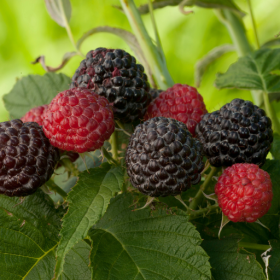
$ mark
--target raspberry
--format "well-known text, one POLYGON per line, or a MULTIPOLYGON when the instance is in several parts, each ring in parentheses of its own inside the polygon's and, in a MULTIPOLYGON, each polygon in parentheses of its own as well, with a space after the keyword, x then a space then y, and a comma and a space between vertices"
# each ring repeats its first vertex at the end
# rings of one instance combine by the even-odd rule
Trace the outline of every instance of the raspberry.
POLYGON ((49 105, 43 116, 43 127, 45 135, 49 138, 52 145, 62 150, 71 151, 79 153, 82 153, 96 150, 102 146, 105 140, 109 139, 114 130, 114 122, 112 110, 107 99, 94 93, 92 90, 75 88, 77 89, 67 90, 60 93, 55 97, 49 105))
POLYGON ((47 181, 48 181, 53 173, 56 164, 59 158, 59 150, 53 147, 45 136, 41 127, 36 122, 30 122, 24 123, 19 119, 14 120, 0 123, 0 143, 1 147, 0 152, 0 193, 9 196, 26 196, 33 193, 47 181))
POLYGON ((252 163, 260 166, 264 164, 267 155, 271 147, 271 144, 273 140, 273 133, 271 127, 271 120, 266 115, 264 111, 249 101, 245 101, 240 99, 235 99, 224 106, 218 111, 204 115, 200 123, 197 125, 196 130, 197 136, 203 145, 203 150, 211 165, 218 167, 223 166, 230 166, 236 163, 252 163))
POLYGON ((201 177, 200 173, 204 167, 202 152, 202 146, 198 140, 193 139, 185 124, 173 119, 161 117, 157 117, 138 125, 135 130, 130 139, 126 154, 126 160, 127 172, 130 178, 131 184, 141 192, 152 197, 165 196, 171 195, 176 196, 182 192, 190 188, 192 184, 200 183, 201 177))
POLYGON ((151 101, 151 96, 149 92, 149 85, 146 74, 144 72, 144 67, 136 62, 135 58, 123 50, 117 49, 98 48, 98 49, 87 52, 86 59, 82 61, 79 67, 76 71, 72 79, 71 88, 79 87, 92 89, 98 94, 107 98, 113 107, 114 117, 124 122, 131 122, 144 116, 147 107, 151 101))
MULTIPOLYGON (((35 122, 42 126, 43 122, 43 115, 45 111, 48 107, 48 105, 43 105, 41 106, 40 106, 33 108, 24 115, 21 119, 24 122, 35 122)), ((79 155, 78 153, 75 153, 67 151, 60 150, 60 154, 66 153, 64 154, 67 155, 71 161, 72 162, 76 161, 78 159, 79 155)), ((56 166, 59 167, 60 165, 56 166)))
POLYGON ((40 106, 33 108, 24 115, 21 119, 24 122, 35 122, 39 124, 41 126, 43 121, 42 118, 42 116, 45 110, 47 109, 48 105, 43 105, 41 106, 40 106))
POLYGON ((151 87, 150 91, 149 91, 152 97, 152 99, 157 99, 155 98, 159 97, 160 93, 164 91, 163 90, 157 89, 152 89, 151 87))
POLYGON ((247 222, 251 223, 256 221, 259 218, 266 214, 270 207, 273 195, 272 190, 272 183, 269 174, 254 164, 248 164, 235 164, 232 166, 227 168, 219 178, 215 188, 215 192, 218 197, 218 203, 224 214, 233 222, 247 222))
POLYGON ((197 92, 196 88, 187 85, 175 84, 174 86, 161 93, 159 97, 152 101, 147 110, 147 112, 144 118, 147 120, 151 118, 161 116, 175 119, 182 122, 186 124, 189 131, 195 136, 195 129, 196 125, 200 122, 202 116, 207 113, 203 99, 201 95, 197 92))

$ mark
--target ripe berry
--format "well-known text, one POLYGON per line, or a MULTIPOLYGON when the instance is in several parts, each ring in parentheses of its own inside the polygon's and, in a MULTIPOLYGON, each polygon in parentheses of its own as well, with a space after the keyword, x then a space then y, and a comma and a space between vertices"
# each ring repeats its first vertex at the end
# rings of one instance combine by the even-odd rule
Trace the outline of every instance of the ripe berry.
POLYGON ((48 105, 43 105, 41 106, 40 106, 33 108, 26 113, 21 119, 24 122, 35 122, 39 124, 41 126, 43 121, 42 118, 42 116, 45 110, 47 109, 48 105))
POLYGON ((25 196, 33 193, 47 181, 48 181, 53 173, 56 164, 59 158, 59 154, 58 149, 54 148, 44 134, 42 129, 36 122, 30 122, 24 123, 19 119, 0 123, 0 193, 9 196, 25 196))
POLYGON ((224 214, 233 222, 254 222, 259 218, 266 214, 270 207, 273 195, 272 190, 272 183, 269 174, 254 164, 236 164, 227 168, 219 178, 215 188, 215 192, 218 197, 218 203, 224 214))
POLYGON ((187 85, 175 84, 174 86, 161 93, 157 98, 152 101, 147 110, 147 112, 144 118, 147 120, 151 118, 161 116, 175 119, 184 123, 185 123, 188 129, 194 137, 195 133, 195 127, 200 121, 203 115, 207 113, 203 99, 201 95, 197 92, 196 88, 187 85))
POLYGON ((264 111, 249 101, 245 101, 240 99, 235 99, 224 106, 218 111, 204 115, 201 121, 196 128, 196 135, 203 145, 203 150, 211 165, 218 167, 223 166, 230 166, 236 163, 253 163, 260 166, 264 164, 267 155, 271 147, 271 144, 273 140, 273 133, 271 127, 272 124, 270 118, 267 117, 264 111))
POLYGON ((49 138, 52 145, 62 150, 71 151, 81 153, 93 151, 101 147, 105 140, 109 139, 114 130, 114 122, 112 109, 107 99, 94 93, 92 90, 75 88, 77 89, 67 90, 60 93, 52 100, 44 114, 43 119, 43 127, 45 135, 49 138))
POLYGON ((138 125, 131 137, 126 153, 126 158, 127 172, 130 178, 131 184, 141 192, 152 197, 165 196, 171 195, 176 196, 182 192, 190 188, 192 184, 200 183, 201 177, 200 173, 204 167, 201 144, 198 140, 193 139, 185 124, 173 119, 161 117, 156 117, 138 125))
MULTIPOLYGON (((26 113, 21 119, 24 122, 35 122, 42 126, 43 122, 43 115, 45 111, 48 107, 48 105, 43 105, 41 106, 40 106, 33 108, 26 113)), ((67 155, 71 162, 72 162, 76 161, 79 157, 79 154, 77 153, 66 151, 60 150, 60 154, 63 155, 67 155)), ((58 168, 61 165, 57 165, 58 168)))
POLYGON ((144 116, 147 107, 151 101, 151 96, 149 92, 149 85, 146 74, 144 72, 144 67, 140 64, 136 64, 135 58, 123 50, 117 49, 98 48, 98 49, 87 52, 86 59, 82 61, 79 67, 76 71, 72 79, 71 88, 78 87, 92 89, 98 94, 107 98, 113 107, 114 117, 124 122, 131 122, 144 116))

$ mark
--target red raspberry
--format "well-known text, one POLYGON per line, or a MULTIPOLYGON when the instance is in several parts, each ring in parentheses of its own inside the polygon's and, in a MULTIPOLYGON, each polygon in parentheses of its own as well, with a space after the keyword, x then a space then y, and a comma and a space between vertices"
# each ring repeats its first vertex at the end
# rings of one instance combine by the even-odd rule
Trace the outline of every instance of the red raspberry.
POLYGON ((22 122, 35 122, 42 126, 43 121, 42 116, 45 110, 47 109, 48 105, 43 105, 41 106, 40 106, 33 108, 29 111, 21 118, 22 122))
POLYGON ((227 168, 219 178, 215 188, 215 192, 218 197, 218 203, 224 214, 233 222, 247 222, 251 223, 256 221, 259 218, 266 214, 270 207, 273 195, 272 190, 272 183, 269 174, 254 164, 246 164, 235 164, 232 166, 227 168))
POLYGON ((185 123, 189 131, 195 136, 195 127, 200 121, 203 115, 207 113, 205 105, 203 101, 203 97, 198 93, 196 88, 186 85, 179 84, 175 84, 174 86, 161 93, 158 97, 151 102, 144 117, 146 121, 147 120, 152 118, 161 116, 175 119, 184 123, 185 123))
POLYGON ((87 89, 74 88, 74 89, 64 91, 58 94, 49 105, 43 116, 43 128, 45 135, 49 138, 52 145, 59 148, 59 149, 81 153, 93 151, 101 147, 105 140, 109 139, 115 128, 113 112, 108 100, 104 97, 100 96, 92 91, 87 89))

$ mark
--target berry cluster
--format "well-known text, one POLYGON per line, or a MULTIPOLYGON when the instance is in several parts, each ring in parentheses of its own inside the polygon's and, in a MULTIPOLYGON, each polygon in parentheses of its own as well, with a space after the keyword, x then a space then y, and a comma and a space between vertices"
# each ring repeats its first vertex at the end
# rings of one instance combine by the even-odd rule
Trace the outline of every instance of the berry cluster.
POLYGON ((101 148, 115 130, 114 119, 129 122, 136 120, 140 123, 135 129, 131 137, 126 151, 125 162, 132 186, 144 194, 152 197, 177 196, 201 181, 201 173, 204 169, 203 155, 213 167, 228 167, 218 179, 215 189, 219 205, 226 216, 234 222, 254 222, 269 210, 272 198, 272 185, 268 174, 259 168, 265 161, 273 140, 272 123, 263 110, 256 106, 252 102, 235 99, 217 111, 208 114, 202 97, 195 88, 187 85, 177 84, 166 90, 150 89, 143 66, 136 63, 135 58, 123 50, 100 48, 89 52, 73 76, 70 89, 59 93, 50 104, 31 109, 22 119, 0 124, 0 192, 10 196, 24 196, 32 193, 49 179, 58 160, 59 154, 67 154, 70 160, 75 161, 80 153, 89 152, 101 148))

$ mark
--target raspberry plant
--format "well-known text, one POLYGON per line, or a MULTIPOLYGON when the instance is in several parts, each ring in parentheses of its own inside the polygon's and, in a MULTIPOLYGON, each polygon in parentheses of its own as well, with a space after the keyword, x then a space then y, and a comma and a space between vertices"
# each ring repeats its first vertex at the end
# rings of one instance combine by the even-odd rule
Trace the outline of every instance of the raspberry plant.
MULTIPOLYGON (((48 12, 55 21, 66 29, 75 51, 65 55, 60 66, 55 68, 46 65, 43 56, 36 59, 48 73, 42 76, 29 75, 16 82, 12 91, 3 97, 11 121, 0 123, 0 231, 0 279, 71 279, 75 280, 106 279, 279 279, 280 248, 279 243, 280 173, 280 124, 273 106, 280 98, 280 49, 271 47, 280 43, 278 38, 260 45, 255 28, 256 50, 248 40, 243 22, 244 14, 232 0, 168 1, 159 0, 137 7, 133 0, 120 0, 120 8, 130 23, 133 33, 113 27, 101 27, 88 31, 76 44, 70 29, 71 5, 70 0, 45 0, 48 12), (245 89, 251 91, 254 103, 236 98, 216 112, 207 111, 202 97, 194 87, 181 83, 175 85, 169 72, 157 30, 155 15, 158 8, 177 5, 182 13, 189 14, 184 8, 195 5, 214 9, 218 20, 228 28, 234 46, 218 46, 195 65, 197 88, 203 79, 203 74, 209 64, 226 52, 235 50, 240 57, 225 73, 217 75, 215 86, 220 89, 225 88, 245 89), (99 32, 110 32, 123 38, 132 51, 104 46, 95 50, 87 50, 87 56, 80 50, 83 43, 90 35, 99 32), (57 73, 75 55, 81 56, 81 61, 72 77, 57 73), (156 41, 151 39, 142 21, 141 14, 149 13, 152 20, 156 41)), ((255 27, 255 22, 250 1, 248 1, 250 16, 255 27)))

